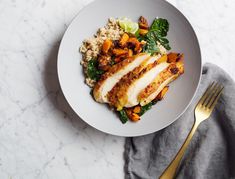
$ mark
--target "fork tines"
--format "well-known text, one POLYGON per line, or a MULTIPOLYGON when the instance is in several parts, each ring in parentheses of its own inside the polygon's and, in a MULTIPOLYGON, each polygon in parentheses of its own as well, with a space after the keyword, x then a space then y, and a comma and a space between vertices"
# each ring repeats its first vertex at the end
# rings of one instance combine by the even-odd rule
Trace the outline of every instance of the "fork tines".
POLYGON ((218 83, 217 82, 213 82, 207 89, 205 93, 204 92, 203 96, 198 103, 198 105, 202 105, 201 106, 209 109, 213 109, 217 102, 222 92, 224 87, 218 83))

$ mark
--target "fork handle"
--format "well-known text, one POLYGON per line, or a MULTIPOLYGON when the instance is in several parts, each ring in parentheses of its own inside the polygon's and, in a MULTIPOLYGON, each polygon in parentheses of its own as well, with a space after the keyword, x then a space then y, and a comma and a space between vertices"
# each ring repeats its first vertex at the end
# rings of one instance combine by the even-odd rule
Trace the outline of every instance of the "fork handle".
POLYGON ((159 178, 160 179, 173 179, 176 173, 177 169, 184 154, 196 130, 200 123, 196 122, 195 122, 193 126, 184 143, 178 152, 175 157, 170 164, 165 170, 163 173, 159 178))

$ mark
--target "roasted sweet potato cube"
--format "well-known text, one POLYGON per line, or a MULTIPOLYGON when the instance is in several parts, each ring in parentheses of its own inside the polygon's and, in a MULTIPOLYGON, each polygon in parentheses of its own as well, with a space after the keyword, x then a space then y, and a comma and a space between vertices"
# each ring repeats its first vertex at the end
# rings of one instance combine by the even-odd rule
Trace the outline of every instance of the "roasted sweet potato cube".
POLYGON ((105 54, 107 54, 109 50, 112 46, 113 44, 111 40, 110 39, 106 39, 103 44, 102 47, 102 52, 105 54))
POLYGON ((162 100, 169 88, 169 86, 165 86, 162 91, 158 94, 157 98, 158 100, 162 100))
POLYGON ((138 114, 139 112, 140 114, 141 108, 140 106, 139 106, 135 106, 133 110, 133 112, 138 114))
POLYGON ((140 116, 138 114, 134 113, 133 112, 130 118, 133 122, 136 122, 140 120, 140 116))
POLYGON ((123 55, 127 55, 128 54, 128 50, 119 48, 114 48, 112 52, 113 52, 113 54, 117 57, 123 55))
POLYGON ((140 116, 132 111, 132 109, 126 109, 126 111, 128 118, 132 120, 134 122, 136 122, 140 120, 140 116))
POLYGON ((143 36, 147 34, 148 32, 148 30, 146 29, 139 29, 139 34, 143 36))
POLYGON ((180 55, 180 53, 174 53, 172 52, 167 55, 168 57, 168 62, 176 62, 176 60, 180 55))
POLYGON ((148 29, 149 27, 147 20, 147 19, 142 16, 140 16, 138 23, 139 23, 139 27, 142 29, 148 29))
POLYGON ((119 44, 121 47, 125 47, 127 42, 129 38, 129 35, 126 33, 124 33, 121 38, 119 42, 119 44))
POLYGON ((127 46, 132 49, 136 52, 139 52, 141 48, 141 44, 138 40, 138 39, 134 37, 130 37, 132 38, 129 38, 127 42, 127 46))
POLYGON ((172 52, 167 55, 168 57, 168 61, 167 59, 168 63, 177 62, 178 62, 178 61, 183 59, 184 55, 179 53, 174 53, 172 52))

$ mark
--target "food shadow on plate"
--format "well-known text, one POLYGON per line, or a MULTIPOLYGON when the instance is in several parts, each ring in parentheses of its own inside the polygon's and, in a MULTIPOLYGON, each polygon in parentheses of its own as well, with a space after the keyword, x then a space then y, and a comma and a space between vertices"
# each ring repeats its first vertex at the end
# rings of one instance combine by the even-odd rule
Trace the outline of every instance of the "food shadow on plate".
MULTIPOLYGON (((57 56, 59 48, 60 42, 61 41, 57 41, 52 47, 49 53, 45 63, 45 72, 43 81, 44 81, 45 88, 47 92, 48 99, 55 108, 60 112, 61 116, 62 117, 57 119, 59 120, 63 119, 68 121, 74 127, 80 132, 85 131, 90 131, 93 133, 101 135, 103 133, 92 127, 87 124, 82 120, 80 118, 73 110, 68 103, 65 98, 60 87, 57 71, 57 56)), ((94 135, 92 136, 96 136, 98 135, 94 135)))

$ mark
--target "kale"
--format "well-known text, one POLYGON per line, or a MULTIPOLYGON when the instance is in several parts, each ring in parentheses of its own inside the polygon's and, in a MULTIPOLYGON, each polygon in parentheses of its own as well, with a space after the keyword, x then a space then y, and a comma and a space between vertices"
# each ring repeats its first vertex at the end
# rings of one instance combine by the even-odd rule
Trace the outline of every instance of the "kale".
POLYGON ((157 42, 155 38, 152 33, 148 33, 146 36, 146 44, 143 48, 143 51, 147 53, 150 53, 152 55, 157 52, 160 52, 160 50, 157 44, 157 42))
POLYGON ((123 124, 127 122, 129 119, 124 109, 120 110, 122 111, 118 111, 120 119, 123 124))
POLYGON ((92 79, 93 80, 98 81, 103 73, 105 72, 103 71, 98 69, 98 61, 95 59, 93 59, 89 61, 88 64, 87 69, 87 73, 88 77, 92 79))
POLYGON ((160 18, 156 18, 153 22, 150 28, 148 33, 143 37, 143 41, 144 40, 147 42, 145 46, 143 47, 143 51, 151 54, 152 55, 157 52, 161 52, 160 51, 157 44, 158 42, 168 50, 172 49, 171 48, 169 45, 169 41, 165 38, 169 29, 169 24, 167 20, 165 19, 160 18))
POLYGON ((152 103, 151 101, 150 103, 149 103, 146 105, 141 107, 141 110, 139 114, 141 116, 146 112, 151 109, 153 104, 152 103))
POLYGON ((158 101, 159 100, 154 100, 144 106, 141 107, 141 110, 139 114, 141 116, 146 112, 151 109, 153 105, 155 105, 158 101))

